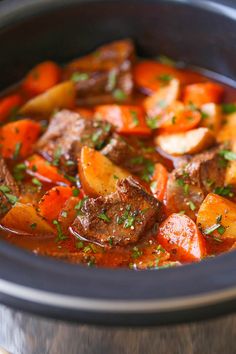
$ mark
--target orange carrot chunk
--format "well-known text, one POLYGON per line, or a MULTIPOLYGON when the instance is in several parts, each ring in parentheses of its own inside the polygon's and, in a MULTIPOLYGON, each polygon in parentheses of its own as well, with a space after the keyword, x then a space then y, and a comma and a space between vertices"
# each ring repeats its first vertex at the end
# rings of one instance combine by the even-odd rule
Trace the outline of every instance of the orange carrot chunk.
POLYGON ((41 199, 38 204, 39 214, 43 217, 48 221, 52 222, 57 219, 60 213, 60 212, 68 199, 72 196, 73 191, 71 187, 65 186, 56 186, 51 189, 45 193, 45 194, 41 199))
POLYGON ((46 61, 39 64, 32 69, 27 75, 22 85, 23 89, 29 96, 33 96, 38 95, 46 91, 50 88, 57 84, 60 81, 61 77, 61 70, 59 66, 55 63, 51 61, 46 61))
POLYGON ((22 102, 22 99, 20 95, 19 94, 16 94, 8 96, 0 100, 0 122, 2 122, 4 121, 13 114, 14 114, 17 109, 18 109, 22 102))
POLYGON ((167 170, 162 164, 158 163, 155 166, 154 172, 151 183, 150 187, 153 194, 159 201, 163 201, 166 191, 168 176, 168 172, 167 170))
POLYGON ((200 74, 192 72, 188 70, 181 70, 169 65, 163 64, 157 61, 147 60, 142 61, 135 65, 134 70, 134 78, 135 84, 139 87, 143 89, 148 93, 152 93, 157 91, 161 87, 167 83, 172 79, 175 78, 179 79, 181 84, 183 85, 198 81, 203 81, 204 79, 200 74))
POLYGON ((188 109, 185 108, 184 110, 180 110, 179 112, 170 111, 164 113, 160 120, 159 126, 160 130, 159 132, 162 133, 175 133, 187 131, 193 129, 198 126, 201 120, 201 115, 199 111, 195 111, 188 109))
POLYGON ((27 159, 25 163, 27 167, 27 172, 31 175, 37 178, 43 182, 46 182, 60 185, 63 184, 67 185, 71 185, 70 181, 64 177, 62 173, 60 172, 56 166, 54 166, 40 156, 36 154, 33 155, 27 159))
POLYGON ((117 128, 117 132, 123 134, 132 135, 136 135, 149 136, 151 133, 151 129, 147 126, 143 109, 139 106, 127 105, 117 105, 105 105, 97 106, 95 110, 95 116, 105 120, 113 124, 117 128))
POLYGON ((4 158, 12 158, 16 159, 19 157, 25 157, 31 153, 33 148, 33 145, 39 136, 41 129, 40 124, 32 120, 28 119, 23 119, 25 120, 21 120, 14 122, 5 124, 0 130, 0 152, 4 158))
POLYGON ((219 84, 211 82, 207 82, 205 83, 199 83, 186 86, 184 90, 183 99, 185 104, 193 104, 199 107, 207 103, 220 103, 223 95, 224 91, 223 87, 219 84))
POLYGON ((161 225, 158 234, 158 242, 179 261, 188 262, 200 261, 206 254, 206 248, 205 241, 202 235, 198 229, 196 225, 188 216, 184 215, 176 214, 171 214, 161 225))

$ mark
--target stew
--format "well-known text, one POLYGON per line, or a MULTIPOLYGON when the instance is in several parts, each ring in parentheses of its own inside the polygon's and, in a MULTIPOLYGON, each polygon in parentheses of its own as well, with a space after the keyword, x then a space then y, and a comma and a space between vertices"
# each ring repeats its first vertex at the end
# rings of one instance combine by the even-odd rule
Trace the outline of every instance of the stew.
POLYGON ((193 70, 162 55, 155 59, 141 59, 136 57, 133 41, 121 40, 100 47, 92 53, 61 66, 50 60, 36 65, 21 81, 0 98, 0 215, 1 237, 9 242, 38 254, 89 266, 124 267, 135 269, 158 269, 194 262, 234 249, 236 244, 236 122, 236 89, 208 77, 200 70, 193 70))

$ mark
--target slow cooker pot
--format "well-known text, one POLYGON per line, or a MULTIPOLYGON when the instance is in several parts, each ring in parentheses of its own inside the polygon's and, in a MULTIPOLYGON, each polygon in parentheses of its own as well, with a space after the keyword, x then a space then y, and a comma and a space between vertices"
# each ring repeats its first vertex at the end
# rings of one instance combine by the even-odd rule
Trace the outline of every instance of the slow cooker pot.
MULTIPOLYGON (((166 0, 56 0, 8 0, 0 3, 0 90, 21 79, 26 72, 35 64, 47 58, 63 63, 75 57, 85 54, 99 45, 119 38, 130 37, 134 39, 140 55, 154 57, 160 53, 212 71, 233 85, 236 80, 236 5, 234 1, 166 0)), ((19 309, 51 317, 87 323, 113 325, 136 325, 167 324, 206 318, 233 311, 236 307, 236 257, 234 252, 206 260, 198 264, 187 265, 182 267, 156 271, 140 271, 87 268, 37 256, 0 240, 0 303, 19 309)))

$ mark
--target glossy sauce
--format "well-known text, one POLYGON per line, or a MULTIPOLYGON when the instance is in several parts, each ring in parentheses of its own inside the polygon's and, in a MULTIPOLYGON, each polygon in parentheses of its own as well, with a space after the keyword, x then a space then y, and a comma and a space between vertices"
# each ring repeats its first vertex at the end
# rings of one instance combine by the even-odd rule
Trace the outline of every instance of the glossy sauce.
MULTIPOLYGON (((173 264, 165 261, 177 262, 174 254, 171 255, 160 247, 155 236, 156 231, 154 230, 136 245, 127 246, 126 248, 117 246, 118 247, 101 246, 88 242, 77 239, 68 232, 66 240, 57 242, 54 236, 41 235, 37 236, 28 236, 1 229, 1 236, 10 243, 33 252, 36 254, 41 254, 47 256, 53 256, 62 260, 78 263, 84 263, 91 266, 95 264, 99 266, 108 267, 129 267, 135 269, 158 268, 173 264), (148 264, 146 261, 148 254, 148 264)), ((227 251, 232 247, 234 241, 227 241, 220 243, 208 238, 207 240, 207 250, 208 254, 212 255, 227 251)), ((171 158, 158 150, 152 153, 155 154, 159 162, 164 163, 170 172, 179 160, 176 158, 171 158)), ((29 197, 31 201, 33 195, 37 199, 53 186, 49 183, 43 185, 43 189, 39 190, 29 185, 29 187, 25 194, 25 198, 29 197)), ((225 90, 224 102, 236 102, 236 89, 222 82, 225 90)), ((201 73, 189 73, 190 81, 197 82, 204 81, 206 78, 201 73)), ((131 103, 136 104, 142 101, 144 95, 137 92, 131 103)), ((143 139, 143 143, 154 148, 154 142, 143 139)), ((20 89, 17 86, 11 93, 18 93, 20 89)), ((10 171, 13 171, 13 165, 9 164, 10 171)), ((30 177, 28 177, 28 182, 30 181, 30 177)), ((214 76, 209 78, 214 79, 214 76)), ((24 181, 27 183, 27 179, 24 181)))

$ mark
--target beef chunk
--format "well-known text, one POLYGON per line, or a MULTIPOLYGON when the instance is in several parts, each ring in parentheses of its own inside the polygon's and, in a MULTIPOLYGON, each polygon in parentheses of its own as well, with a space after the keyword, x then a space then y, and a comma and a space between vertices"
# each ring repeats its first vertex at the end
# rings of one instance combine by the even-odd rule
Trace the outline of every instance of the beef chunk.
POLYGON ((135 162, 137 159, 137 150, 124 138, 116 134, 114 134, 107 145, 101 150, 102 154, 109 158, 114 164, 121 166, 126 169, 132 172, 132 173, 136 173, 140 171, 143 167, 143 164, 136 164, 135 162))
POLYGON ((132 173, 137 174, 141 177, 145 174, 145 175, 153 173, 154 164, 158 162, 163 162, 159 154, 155 150, 149 153, 150 147, 144 148, 140 145, 140 141, 135 138, 126 138, 122 137, 117 134, 113 134, 107 145, 100 152, 107 157, 115 164, 121 166, 126 169, 132 173))
POLYGON ((186 214, 194 219, 199 208, 206 195, 211 192, 217 187, 224 185, 225 173, 225 167, 222 163, 222 158, 219 154, 219 147, 217 147, 202 153, 195 156, 186 164, 184 164, 180 167, 172 171, 169 178, 167 188, 167 207, 170 212, 177 212, 183 210, 187 213, 186 214))
POLYGON ((78 156, 83 145, 84 146, 88 146, 96 149, 100 149, 109 137, 111 133, 111 126, 109 123, 102 121, 86 119, 82 118, 79 114, 68 110, 62 110, 54 115, 50 122, 47 130, 43 136, 39 140, 36 147, 37 151, 49 161, 54 161, 61 169, 70 174, 74 174, 77 168, 76 165, 78 156))
POLYGON ((99 48, 94 52, 82 58, 75 60, 65 67, 65 79, 71 78, 76 82, 76 86, 78 93, 78 102, 82 104, 93 104, 109 102, 113 100, 113 96, 112 94, 116 89, 120 89, 127 95, 131 94, 133 87, 133 83, 131 71, 131 68, 134 57, 134 46, 131 40, 121 40, 103 46, 99 48))
POLYGON ((152 196, 145 192, 142 188, 131 176, 118 182, 116 192, 106 196, 99 197, 95 199, 89 199, 85 201, 80 213, 75 220, 71 228, 72 233, 80 238, 101 244, 124 245, 137 242, 147 232, 153 228, 156 222, 158 222, 160 217, 160 203, 152 196))
POLYGON ((14 205, 17 200, 17 198, 19 195, 19 190, 17 185, 11 174, 8 169, 4 160, 1 156, 0 159, 0 217, 2 217, 11 209, 12 205, 14 205))

